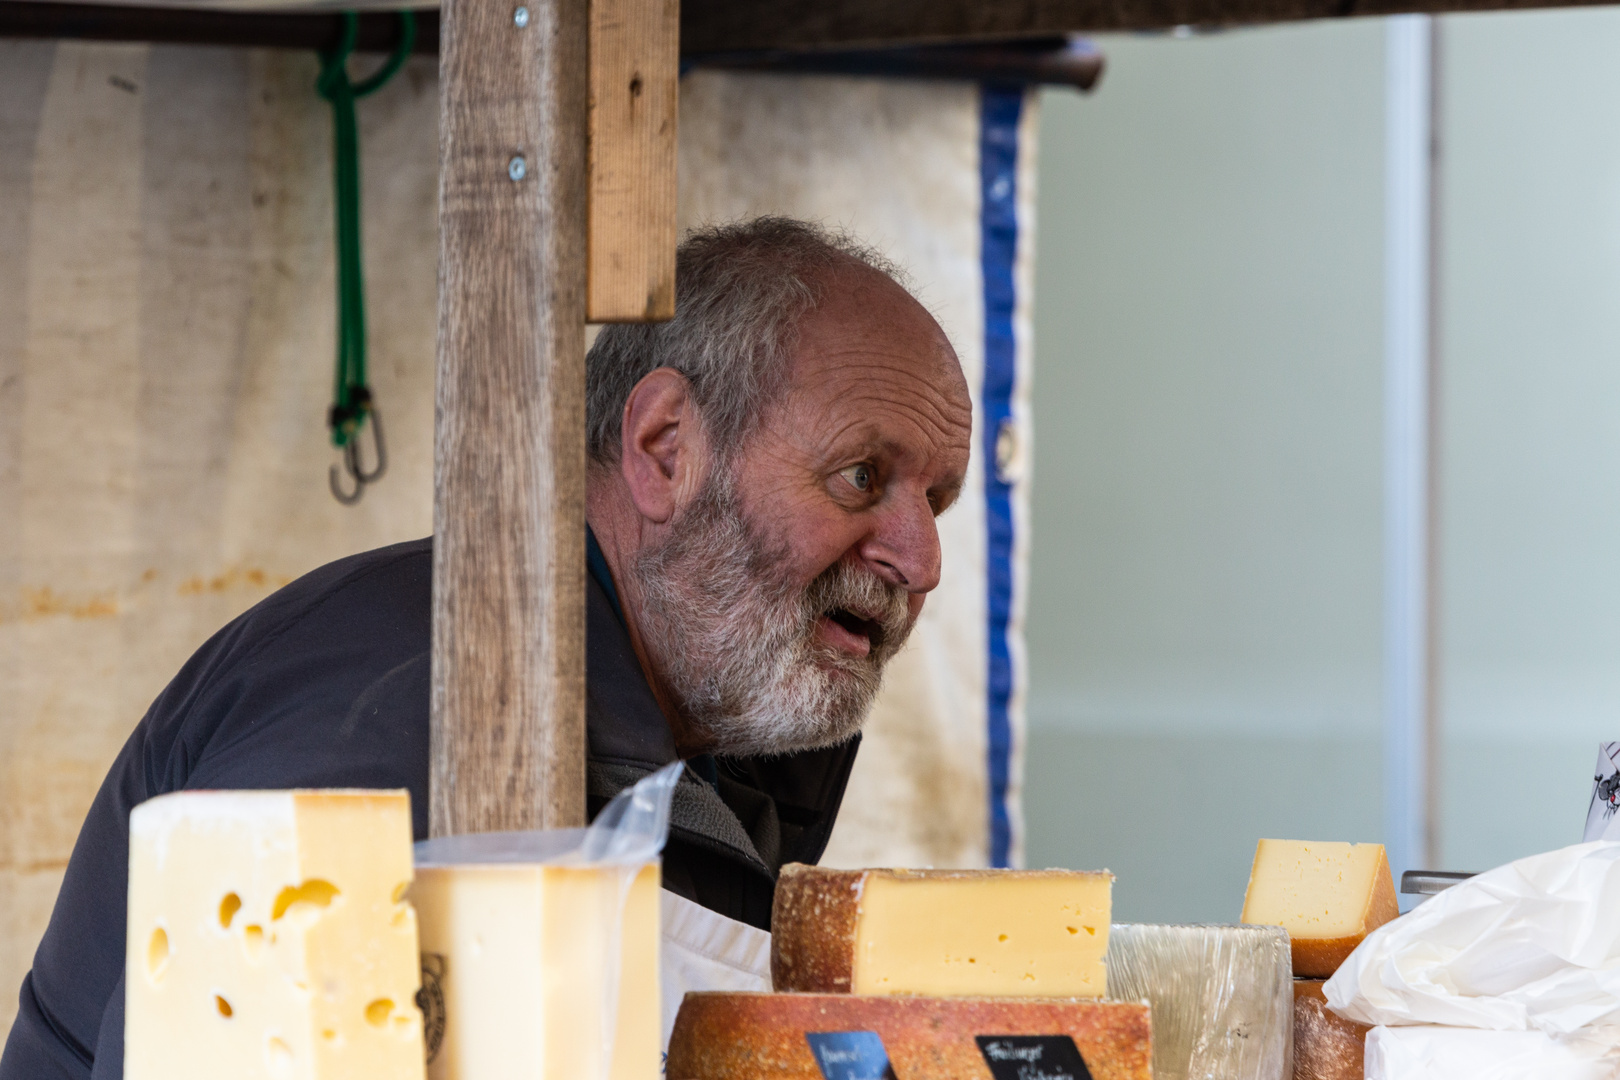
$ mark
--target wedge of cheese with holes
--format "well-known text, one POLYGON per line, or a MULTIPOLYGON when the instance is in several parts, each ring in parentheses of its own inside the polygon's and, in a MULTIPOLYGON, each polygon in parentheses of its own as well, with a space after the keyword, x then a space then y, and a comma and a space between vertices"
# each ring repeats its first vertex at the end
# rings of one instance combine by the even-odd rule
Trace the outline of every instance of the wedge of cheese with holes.
POLYGON ((518 863, 439 865, 421 863, 411 895, 420 918, 430 1080, 549 1080, 553 1078, 659 1080, 661 1073, 661 1019, 658 983, 660 870, 657 862, 636 866, 568 866, 518 863))
POLYGON ((412 876, 411 817, 407 791, 181 791, 151 799, 131 812, 125 1019, 125 1080, 215 1079, 319 1080, 364 1076, 371 1080, 420 1080, 424 1074, 422 1020, 414 999, 420 982, 416 916, 405 897, 412 876))
POLYGON ((1242 923, 1283 926, 1290 934, 1294 975, 1303 978, 1329 978, 1368 933, 1399 915, 1390 868, 1382 845, 1261 839, 1258 844, 1242 914, 1242 923))
POLYGON ((775 990, 870 995, 954 995, 1044 997, 1099 997, 1106 993, 1105 957, 1110 922, 1112 874, 1105 872, 974 870, 833 870, 790 863, 779 875, 772 918, 772 976, 775 990))

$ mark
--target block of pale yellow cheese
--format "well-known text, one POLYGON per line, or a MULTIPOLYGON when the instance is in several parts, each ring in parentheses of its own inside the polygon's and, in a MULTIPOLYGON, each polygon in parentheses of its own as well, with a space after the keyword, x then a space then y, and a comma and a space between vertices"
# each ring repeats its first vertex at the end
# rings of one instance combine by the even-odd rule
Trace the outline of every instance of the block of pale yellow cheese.
POLYGON ((415 1003, 419 972, 416 916, 405 897, 412 876, 411 815, 406 791, 197 791, 160 795, 131 812, 127 936, 124 1073, 126 1080, 258 1080, 335 1080, 363 1076, 371 1080, 421 1080, 424 1074, 422 1019, 415 1003))
POLYGON ((420 863, 411 896, 420 916, 430 1080, 657 1080, 660 1074, 661 1034, 658 981, 660 873, 657 862, 628 867, 510 863, 436 865, 420 863))
POLYGON ((1106 992, 1105 956, 1110 924, 1112 875, 1107 872, 972 870, 833 870, 790 863, 779 875, 772 918, 772 974, 775 990, 830 993, 1058 997, 1099 997, 1106 992))
POLYGON ((1242 923, 1283 926, 1290 935, 1295 976, 1306 978, 1328 978, 1369 932, 1399 915, 1390 868, 1382 845, 1261 839, 1258 844, 1241 919, 1242 923))

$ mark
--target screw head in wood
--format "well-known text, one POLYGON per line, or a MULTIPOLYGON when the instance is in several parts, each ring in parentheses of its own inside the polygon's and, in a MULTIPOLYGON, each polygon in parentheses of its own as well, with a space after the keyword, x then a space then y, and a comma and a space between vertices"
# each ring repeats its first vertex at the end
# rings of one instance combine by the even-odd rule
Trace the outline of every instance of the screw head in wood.
POLYGON ((520 181, 526 176, 526 160, 521 156, 514 156, 509 162, 507 171, 510 179, 515 182, 520 181))
POLYGON ((530 14, 529 9, 525 6, 518 6, 513 13, 513 21, 515 26, 522 29, 528 25, 530 18, 530 14))

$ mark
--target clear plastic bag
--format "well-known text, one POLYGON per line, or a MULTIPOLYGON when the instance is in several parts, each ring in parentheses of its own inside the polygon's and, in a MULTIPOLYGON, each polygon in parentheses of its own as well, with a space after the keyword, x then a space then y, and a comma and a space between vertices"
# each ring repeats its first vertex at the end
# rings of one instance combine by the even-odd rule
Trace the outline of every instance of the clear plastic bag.
MULTIPOLYGON (((588 828, 484 833, 435 838, 414 845, 417 871, 455 867, 535 866, 601 870, 601 906, 617 916, 606 920, 607 932, 602 935, 598 985, 602 995, 599 1015, 601 1020, 598 1076, 578 1080, 610 1080, 619 1008, 619 975, 623 961, 622 928, 630 891, 641 871, 658 859, 667 839, 673 792, 685 766, 678 761, 651 774, 613 798, 588 828)), ((656 948, 650 962, 656 963, 656 948)))
POLYGON ((667 839, 673 793, 685 767, 683 762, 671 763, 618 794, 587 828, 476 833, 436 838, 414 844, 416 867, 514 863, 558 865, 643 864, 659 856, 667 839))
POLYGON ((1293 981, 1289 936, 1280 926, 1115 924, 1111 926, 1106 960, 1108 996, 1113 999, 1150 1002, 1153 1036, 1153 1072, 1156 1080, 1288 1080, 1292 1077, 1293 981))

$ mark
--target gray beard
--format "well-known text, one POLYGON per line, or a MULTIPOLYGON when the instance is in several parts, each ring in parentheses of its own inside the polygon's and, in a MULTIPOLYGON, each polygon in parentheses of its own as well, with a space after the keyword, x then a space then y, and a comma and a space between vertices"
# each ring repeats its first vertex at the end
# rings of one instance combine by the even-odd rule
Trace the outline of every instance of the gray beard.
POLYGON ((882 669, 903 644, 913 625, 906 592, 864 568, 839 561, 805 587, 786 580, 787 544, 769 540, 746 521, 723 466, 673 524, 667 538, 639 555, 632 568, 644 603, 640 629, 649 657, 692 732, 714 753, 738 756, 768 756, 834 745, 852 737, 864 723, 881 682, 882 669), (869 654, 856 658, 827 646, 816 638, 820 616, 843 608, 872 612, 869 654))

